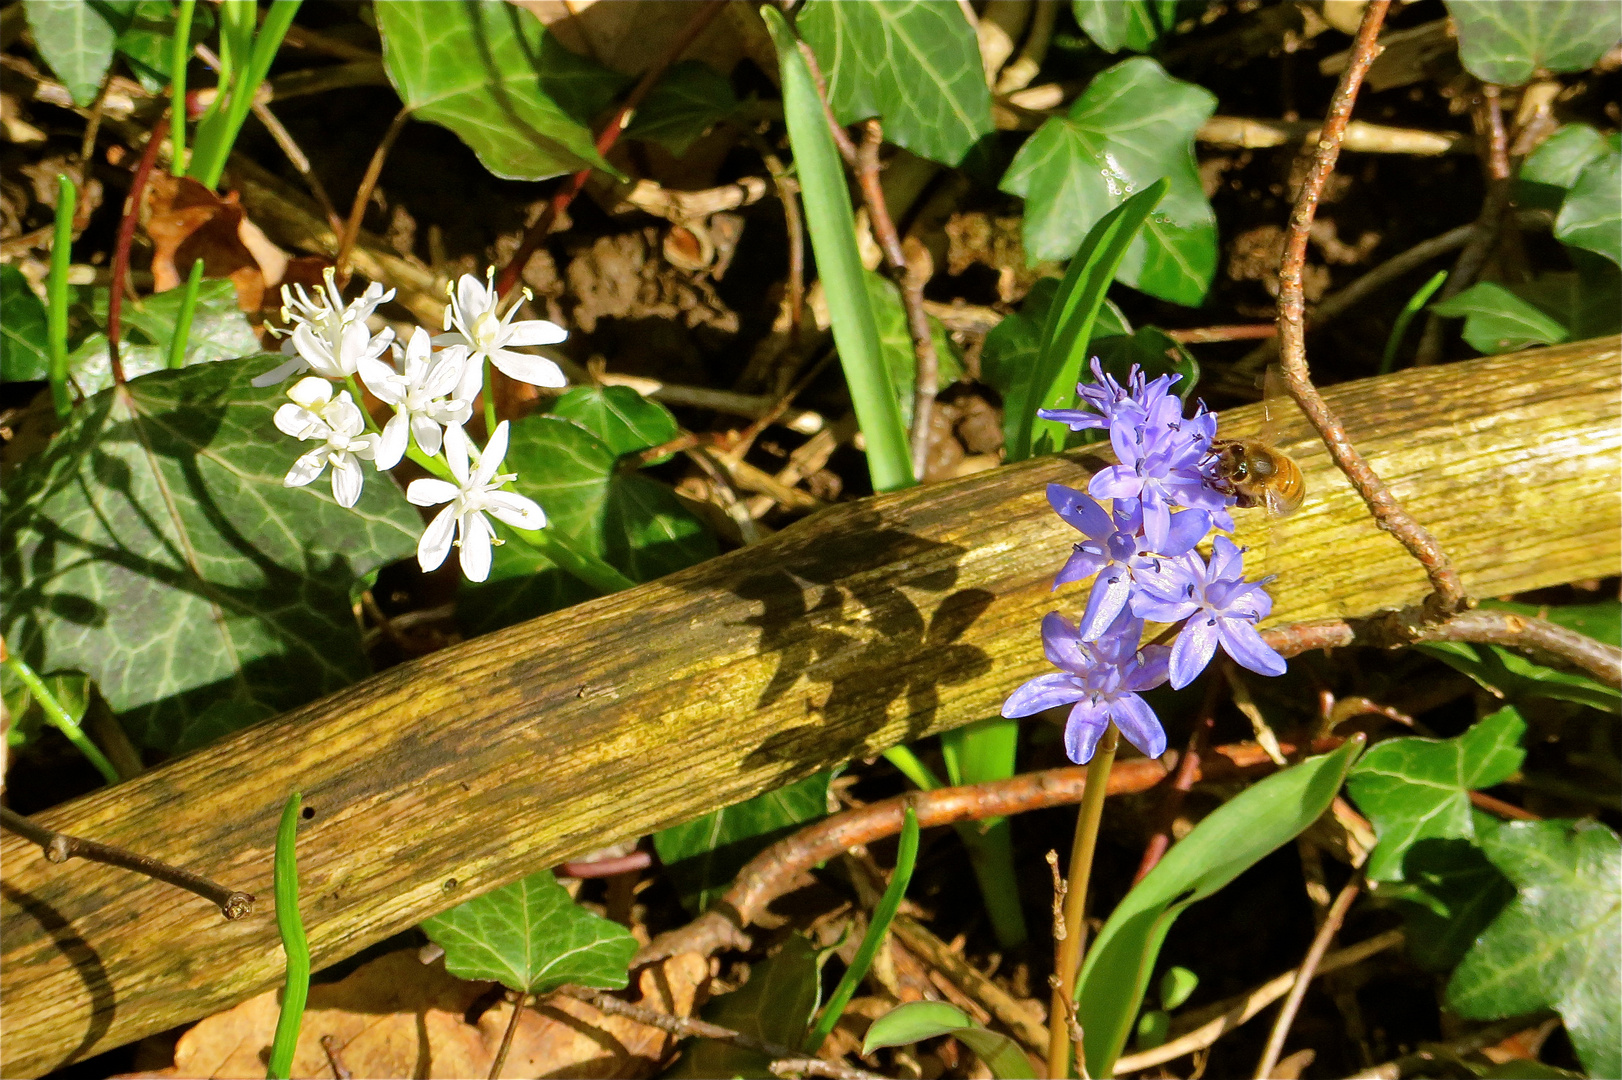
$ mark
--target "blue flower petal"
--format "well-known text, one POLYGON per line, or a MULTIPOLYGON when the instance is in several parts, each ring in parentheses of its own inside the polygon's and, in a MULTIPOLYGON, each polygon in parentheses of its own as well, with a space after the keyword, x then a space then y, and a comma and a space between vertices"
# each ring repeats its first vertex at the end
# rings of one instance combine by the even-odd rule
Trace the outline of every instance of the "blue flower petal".
POLYGON ((1066 723, 1064 738, 1066 751, 1069 759, 1078 764, 1086 764, 1093 756, 1098 742, 1107 726, 1108 720, 1105 707, 1084 698, 1077 703, 1070 713, 1066 723))
POLYGON ((1052 673, 1037 677, 1027 682, 1014 691, 1004 703, 1000 714, 1006 718, 1018 718, 1032 715, 1052 707, 1076 701, 1085 692, 1077 683, 1073 676, 1066 673, 1052 673))
POLYGON ((1128 693, 1118 697, 1110 704, 1109 714, 1128 742, 1149 757, 1158 758, 1165 752, 1167 741, 1164 731, 1155 714, 1145 701, 1136 694, 1128 693))
POLYGON ((1181 689, 1191 683, 1204 669, 1213 657, 1219 639, 1217 619, 1196 614, 1184 627, 1173 646, 1169 664, 1170 684, 1174 689, 1181 689))
POLYGON ((1261 674, 1275 676, 1285 673, 1287 665, 1282 656, 1269 646, 1250 622, 1236 619, 1220 619, 1218 627, 1220 642, 1225 652, 1243 667, 1261 674))

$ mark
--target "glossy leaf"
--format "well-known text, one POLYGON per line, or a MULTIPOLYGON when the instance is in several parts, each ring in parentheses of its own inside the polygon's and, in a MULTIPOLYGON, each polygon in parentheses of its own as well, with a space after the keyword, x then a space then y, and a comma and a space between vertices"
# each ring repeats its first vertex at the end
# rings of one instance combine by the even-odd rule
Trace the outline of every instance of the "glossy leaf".
POLYGON ((1175 374, 1181 377, 1172 390, 1186 401, 1190 400, 1200 376, 1199 364, 1187 348, 1157 327, 1145 326, 1131 334, 1103 337, 1095 336, 1087 350, 1098 358, 1103 369, 1124 383, 1133 365, 1139 366, 1148 378, 1153 379, 1162 374, 1175 374))
MULTIPOLYGON (((161 93, 168 86, 173 53, 172 46, 176 22, 176 5, 169 0, 138 0, 130 15, 127 26, 117 39, 116 46, 143 87, 153 94, 161 93)), ((214 10, 208 5, 195 5, 189 37, 193 45, 206 40, 211 36, 215 23, 214 10)))
POLYGON ((48 378, 50 365, 46 310, 44 304, 32 290, 20 270, 8 264, 0 266, 0 382, 42 381, 48 378))
POLYGON ((959 165, 972 146, 993 130, 990 99, 975 32, 958 6, 917 0, 866 0, 860 4, 832 0, 809 0, 796 20, 797 31, 813 48, 827 82, 831 108, 843 125, 878 116, 887 140, 920 156, 952 166, 959 165))
POLYGON ((1447 1004, 1466 1019, 1486 1019, 1524 1014, 1548 1006, 1558 1010, 1587 1073, 1595 1077, 1622 1076, 1622 847, 1615 833, 1596 821, 1507 822, 1482 841, 1486 857, 1516 885, 1517 897, 1489 926, 1454 973, 1447 987, 1447 1004))
POLYGON ((1569 190, 1555 222, 1554 235, 1565 244, 1602 255, 1614 264, 1622 265, 1622 153, 1607 144, 1607 151, 1585 166, 1569 190))
POLYGON ((112 61, 117 40, 127 21, 133 0, 25 0, 24 6, 31 35, 42 59, 70 92, 75 105, 85 108, 93 102, 112 61))
POLYGON ((1175 21, 1177 0, 1072 0, 1072 8, 1077 22, 1099 48, 1112 53, 1125 49, 1140 53, 1149 51, 1175 21))
POLYGON ((1484 929, 1515 896, 1515 888, 1487 858, 1477 843, 1499 827, 1499 822, 1479 812, 1472 813, 1476 842, 1464 839, 1424 839, 1407 849, 1402 862, 1403 881, 1383 883, 1374 894, 1378 900, 1395 902, 1404 915, 1409 956, 1428 971, 1447 972, 1456 966, 1484 929))
POLYGON ((1483 81, 1514 87, 1529 82, 1540 68, 1553 72, 1583 71, 1595 64, 1622 36, 1622 11, 1612 4, 1596 4, 1583 0, 1447 0, 1447 8, 1457 29, 1460 60, 1468 71, 1483 81))
POLYGON ((873 1022, 864 1038, 862 1053, 866 1055, 879 1048, 909 1045, 943 1035, 953 1036, 972 1050, 998 1080, 1033 1080, 1037 1075, 1025 1053, 1013 1039, 978 1025, 956 1006, 938 1001, 915 1001, 898 1006, 873 1022))
MULTIPOLYGON (((187 366, 261 354, 260 339, 239 308, 234 287, 228 280, 212 279, 201 283, 186 348, 187 366)), ((128 379, 165 369, 184 289, 175 289, 124 303, 120 360, 128 379)), ((69 369, 77 385, 90 395, 113 385, 106 336, 99 329, 89 334, 68 357, 69 369)), ((98 327, 106 325, 107 290, 100 287, 89 294, 87 304, 83 292, 78 310, 82 323, 98 327)))
POLYGON ((1419 840, 1453 838, 1474 839, 1475 833, 1468 793, 1500 783, 1519 768, 1525 756, 1520 744, 1527 725, 1515 708, 1505 706, 1455 738, 1440 740, 1413 737, 1388 740, 1370 748, 1348 777, 1348 792, 1375 828, 1379 841, 1367 862, 1367 875, 1374 881, 1402 880, 1404 855, 1419 840))
MULTIPOLYGON (((900 291, 893 283, 877 272, 867 271, 864 276, 879 334, 880 346, 892 385, 895 389, 902 422, 910 429, 916 402, 915 395, 917 369, 916 356, 900 291)), ((939 320, 931 316, 928 320, 937 357, 937 387, 944 388, 961 378, 963 371, 956 347, 939 320)))
POLYGON ((248 381, 275 363, 263 358, 154 373, 86 400, 49 447, 17 468, 0 491, 7 527, 0 539, 0 582, 7 599, 0 634, 38 672, 77 670, 90 676, 139 742, 161 750, 196 744, 190 729, 200 722, 244 724, 340 688, 369 673, 348 593, 356 578, 413 552, 422 522, 390 479, 372 476, 353 510, 336 505, 326 476, 306 488, 286 488, 282 477, 303 448, 271 426, 272 410, 285 399, 278 388, 254 389, 248 381))
POLYGON ((1487 688, 1515 702, 1541 697, 1575 702, 1605 711, 1616 712, 1622 705, 1622 693, 1584 675, 1543 666, 1509 649, 1494 645, 1480 645, 1458 642, 1421 643, 1414 647, 1442 661, 1487 688))
POLYGON ((595 167, 618 175, 597 152, 587 122, 608 103, 624 82, 623 77, 566 50, 532 13, 516 5, 493 3, 443 3, 432 0, 393 0, 374 8, 383 41, 383 58, 388 77, 416 119, 438 123, 459 135, 492 174, 507 179, 537 180, 595 167))
POLYGON ((832 773, 823 772, 654 834, 655 849, 688 912, 698 915, 723 893, 746 862, 775 841, 827 813, 827 792, 832 773))
POLYGON ((1357 737, 1332 753, 1309 759, 1258 782, 1213 812, 1167 852, 1160 862, 1116 907, 1090 948, 1077 984, 1078 1018, 1083 1028, 1089 1075, 1109 1076, 1139 1012, 1162 943, 1173 922, 1188 905, 1215 893, 1247 869, 1303 831, 1327 809, 1364 743, 1357 737))
MULTIPOLYGON (((566 391, 553 406, 551 415, 574 421, 597 437, 614 453, 622 456, 666 443, 675 438, 678 432, 678 422, 666 407, 645 397, 628 386, 577 386, 566 391)), ((659 461, 670 459, 667 455, 659 461)))
POLYGON ((674 65, 657 83, 637 111, 624 136, 657 143, 679 157, 685 154, 692 144, 715 124, 731 115, 738 109, 739 103, 729 80, 703 61, 689 60, 674 65))
POLYGON ((1121 263, 1118 280, 1157 297, 1190 306, 1202 303, 1216 265, 1216 220, 1199 182, 1193 149, 1194 134, 1215 110, 1216 98, 1204 88, 1171 77, 1153 59, 1130 58, 1098 74, 1066 114, 1046 121, 1016 155, 1002 181, 1001 190, 1026 198, 1024 241, 1030 261, 1069 259, 1092 227, 1112 208, 1164 176, 1170 189, 1121 263))
POLYGON ((628 965, 638 946, 629 929, 580 907, 549 870, 542 870, 425 920, 421 927, 430 938, 444 949, 446 970, 463 979, 494 980, 519 993, 544 994, 567 983, 609 990, 623 988, 628 982, 628 965))
POLYGON ((1575 247, 1567 247, 1567 253, 1580 268, 1576 270, 1539 273, 1529 281, 1516 283, 1512 288, 1515 295, 1530 303, 1566 329, 1570 341, 1615 334, 1622 329, 1622 308, 1615 299, 1622 294, 1622 269, 1600 256, 1575 247))
MULTIPOLYGON (((760 1040, 797 1048, 803 1041, 820 997, 820 979, 823 957, 805 937, 792 933, 775 955, 751 968, 748 981, 739 989, 711 1001, 702 1011, 702 1019, 760 1040)), ((667 1078, 697 1078, 738 1077, 771 1080, 770 1058, 756 1051, 699 1037, 685 1042, 680 1060, 662 1075, 667 1078)))
POLYGON ((1566 194, 1589 163, 1612 152, 1603 135, 1590 125, 1578 123, 1564 124, 1526 157, 1517 176, 1517 200, 1519 204, 1557 210, 1566 194))
POLYGON ((1438 315, 1465 318, 1463 336, 1472 347, 1489 355, 1517 351, 1536 345, 1552 344, 1567 340, 1570 332, 1557 321, 1529 302, 1494 282, 1479 282, 1452 298, 1431 305, 1431 310, 1438 315))

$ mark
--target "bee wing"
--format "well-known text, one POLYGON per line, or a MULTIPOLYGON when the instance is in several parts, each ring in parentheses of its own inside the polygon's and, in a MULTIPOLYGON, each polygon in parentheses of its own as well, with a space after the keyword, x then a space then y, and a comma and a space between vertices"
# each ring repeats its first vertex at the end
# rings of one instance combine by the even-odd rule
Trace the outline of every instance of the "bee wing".
POLYGON ((1271 444, 1277 440, 1290 396, 1279 364, 1268 365, 1263 376, 1263 423, 1258 437, 1261 441, 1271 444))

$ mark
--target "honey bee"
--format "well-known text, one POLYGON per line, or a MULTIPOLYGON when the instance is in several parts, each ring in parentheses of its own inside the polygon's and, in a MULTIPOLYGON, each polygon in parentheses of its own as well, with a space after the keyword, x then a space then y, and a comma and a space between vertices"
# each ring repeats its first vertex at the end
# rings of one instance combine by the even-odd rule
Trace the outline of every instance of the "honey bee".
POLYGON ((1217 483, 1235 497, 1239 508, 1264 507, 1270 517, 1279 517, 1292 513, 1301 506, 1305 495, 1304 478, 1295 461, 1271 444, 1277 437, 1277 403, 1283 390, 1282 377, 1276 365, 1269 368, 1266 374, 1263 428, 1257 437, 1233 440, 1212 440, 1211 452, 1217 483))

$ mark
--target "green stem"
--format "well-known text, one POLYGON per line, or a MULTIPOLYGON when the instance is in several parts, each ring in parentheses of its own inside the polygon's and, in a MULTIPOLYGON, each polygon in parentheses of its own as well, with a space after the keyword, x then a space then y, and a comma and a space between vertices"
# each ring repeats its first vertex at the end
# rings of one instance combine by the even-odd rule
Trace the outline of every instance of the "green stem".
POLYGON ((601 558, 576 546, 554 527, 538 530, 511 530, 525 542, 562 569, 604 595, 635 587, 636 583, 601 558))
POLYGON ((286 957, 286 973, 282 1004, 272 1044, 267 1073, 269 1080, 289 1080, 309 990, 310 958, 307 940, 298 906, 298 882, 295 849, 301 802, 301 792, 294 791, 285 804, 278 828, 274 859, 273 882, 277 923, 286 957))
MULTIPOLYGON (((229 85, 229 102, 223 113, 208 118, 200 125, 190 175, 211 189, 218 185, 225 163, 278 48, 302 0, 274 0, 252 41, 251 53, 229 85)), ((221 93, 226 89, 226 73, 222 65, 221 93)), ((250 3, 247 18, 252 19, 255 8, 250 3)))
POLYGON ((3 662, 5 668, 25 686, 41 708, 48 722, 58 729, 93 765, 109 784, 116 784, 123 778, 109 760, 81 729, 78 723, 29 665, 16 656, 9 656, 3 662))
POLYGON ((493 372, 493 365, 485 359, 483 377, 483 406, 486 428, 486 437, 493 433, 497 424, 497 416, 494 397, 493 372))
POLYGON ((172 148, 171 174, 177 178, 185 175, 187 67, 191 52, 190 34, 195 7, 195 0, 180 0, 176 16, 171 56, 171 88, 172 110, 171 132, 172 148))
POLYGON ((1382 375, 1389 374, 1394 368, 1397 352, 1409 326, 1418 313, 1447 279, 1448 271, 1443 270, 1436 273, 1410 298, 1395 321, 1386 343, 1378 373, 1382 375))
POLYGON ((934 774, 909 747, 902 745, 895 745, 883 751, 883 757, 916 786, 925 791, 934 790, 943 786, 941 782, 934 774))
POLYGON ((1114 723, 1109 723, 1089 764, 1068 870, 1068 881, 1063 914, 1065 936, 1059 944, 1056 966, 1056 981, 1050 1007, 1048 1062, 1048 1076, 1053 1079, 1070 1076, 1071 1042, 1067 1019, 1074 997, 1076 980, 1085 946, 1085 908, 1097 838, 1118 738, 1114 723))
POLYGON ((66 174, 58 174, 58 200, 47 288, 48 319, 47 326, 50 355, 50 380, 54 409, 59 420, 65 419, 71 410, 73 402, 68 388, 67 318, 68 310, 68 272, 71 261, 72 227, 76 209, 76 187, 66 174))
POLYGON ((176 319, 175 329, 167 359, 167 368, 172 369, 183 368, 186 363, 186 351, 189 340, 204 267, 204 262, 200 258, 192 263, 176 319))

